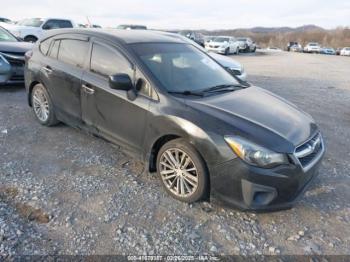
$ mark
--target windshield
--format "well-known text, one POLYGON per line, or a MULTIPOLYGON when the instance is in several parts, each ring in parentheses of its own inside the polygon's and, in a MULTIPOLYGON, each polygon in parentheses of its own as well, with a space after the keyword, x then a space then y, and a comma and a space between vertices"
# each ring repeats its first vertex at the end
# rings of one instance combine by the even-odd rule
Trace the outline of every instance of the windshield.
POLYGON ((236 79, 212 59, 210 57, 193 46, 189 44, 167 43, 143 43, 141 44, 135 44, 131 45, 133 49, 141 60, 167 91, 177 92, 192 91, 190 92, 200 91, 212 87, 220 85, 239 85, 236 79))
POLYGON ((26 19, 22 20, 17 23, 18 25, 34 27, 40 27, 43 23, 43 19, 38 18, 35 18, 31 19, 26 19))
POLYGON ((229 40, 229 38, 225 37, 217 37, 213 39, 213 42, 228 42, 229 40))
POLYGON ((18 40, 11 34, 4 29, 0 28, 0 42, 18 42, 18 40))
POLYGON ((237 38, 238 41, 246 41, 248 39, 244 38, 237 38))

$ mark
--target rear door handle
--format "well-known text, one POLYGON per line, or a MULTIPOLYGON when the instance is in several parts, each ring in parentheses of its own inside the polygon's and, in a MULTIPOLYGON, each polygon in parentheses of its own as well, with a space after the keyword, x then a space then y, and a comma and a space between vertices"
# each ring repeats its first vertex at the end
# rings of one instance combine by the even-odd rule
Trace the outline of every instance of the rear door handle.
POLYGON ((85 84, 83 84, 82 87, 85 93, 89 94, 90 95, 94 94, 95 92, 96 91, 85 84))
POLYGON ((48 73, 52 73, 53 71, 51 67, 49 66, 43 67, 43 69, 48 73))

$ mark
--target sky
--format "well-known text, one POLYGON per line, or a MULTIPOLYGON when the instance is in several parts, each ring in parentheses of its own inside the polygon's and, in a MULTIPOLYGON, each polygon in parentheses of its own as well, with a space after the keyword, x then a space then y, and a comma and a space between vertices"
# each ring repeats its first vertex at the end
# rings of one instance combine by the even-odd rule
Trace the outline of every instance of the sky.
POLYGON ((210 30, 221 29, 248 28, 257 26, 272 27, 288 26, 295 27, 310 24, 314 24, 329 29, 339 26, 350 26, 350 0, 334 0, 330 1, 318 0, 295 0, 291 1, 279 0, 165 0, 62 0, 1 0, 0 16, 18 20, 33 17, 50 17, 69 18, 78 23, 87 24, 86 16, 94 24, 98 24, 105 27, 115 27, 120 24, 142 24, 154 29, 206 29, 210 30))

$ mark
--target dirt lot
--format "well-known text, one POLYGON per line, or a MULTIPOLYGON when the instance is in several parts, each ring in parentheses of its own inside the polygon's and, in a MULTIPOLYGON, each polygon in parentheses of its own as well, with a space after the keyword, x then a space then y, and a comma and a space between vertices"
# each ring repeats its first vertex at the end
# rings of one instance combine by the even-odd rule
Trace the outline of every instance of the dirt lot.
POLYGON ((119 150, 106 142, 64 125, 49 128, 39 125, 27 103, 23 87, 0 87, 0 256, 20 254, 205 254, 350 254, 350 58, 345 57, 284 53, 271 53, 267 55, 242 55, 233 57, 244 64, 251 82, 272 91, 293 102, 313 116, 320 126, 327 146, 327 152, 318 177, 300 202, 291 210, 262 214, 244 213, 223 207, 216 203, 200 203, 189 205, 175 201, 165 193, 157 179, 149 175, 142 175, 142 165, 130 159, 119 150))

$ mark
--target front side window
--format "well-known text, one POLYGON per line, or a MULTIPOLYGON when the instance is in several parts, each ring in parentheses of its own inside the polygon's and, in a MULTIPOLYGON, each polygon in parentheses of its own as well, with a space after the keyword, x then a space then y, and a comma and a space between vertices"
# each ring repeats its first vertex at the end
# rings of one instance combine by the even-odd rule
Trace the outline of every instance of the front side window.
POLYGON ((72 39, 63 39, 61 41, 58 55, 58 59, 63 62, 74 66, 80 67, 82 68, 84 64, 84 60, 86 56, 87 58, 89 47, 89 42, 80 40, 72 39))
POLYGON ((196 48, 192 45, 188 44, 158 43, 141 43, 131 45, 133 49, 140 59, 163 86, 167 90, 172 92, 195 91, 200 91, 218 85, 239 85, 236 79, 232 76, 216 62, 207 55, 196 48))
POLYGON ((71 22, 68 20, 60 20, 50 19, 52 20, 48 20, 43 26, 43 29, 48 30, 52 29, 67 28, 71 28, 73 27, 71 22))
POLYGON ((102 45, 94 43, 91 56, 91 66, 90 64, 91 71, 102 76, 107 77, 114 74, 123 73, 129 74, 130 78, 132 75, 132 67, 125 57, 116 50, 102 45))

